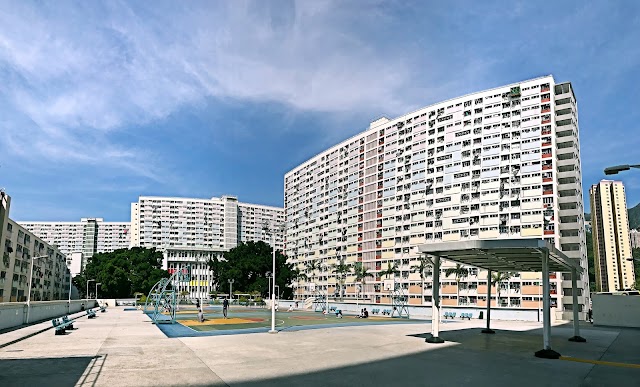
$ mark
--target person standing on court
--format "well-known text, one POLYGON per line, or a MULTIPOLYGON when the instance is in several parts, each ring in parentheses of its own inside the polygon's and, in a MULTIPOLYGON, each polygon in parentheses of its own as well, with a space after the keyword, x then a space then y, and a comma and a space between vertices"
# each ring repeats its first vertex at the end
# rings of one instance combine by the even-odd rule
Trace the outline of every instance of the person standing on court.
POLYGON ((223 301, 223 313, 225 320, 227 317, 228 310, 229 304, 229 302, 226 297, 225 297, 223 301))

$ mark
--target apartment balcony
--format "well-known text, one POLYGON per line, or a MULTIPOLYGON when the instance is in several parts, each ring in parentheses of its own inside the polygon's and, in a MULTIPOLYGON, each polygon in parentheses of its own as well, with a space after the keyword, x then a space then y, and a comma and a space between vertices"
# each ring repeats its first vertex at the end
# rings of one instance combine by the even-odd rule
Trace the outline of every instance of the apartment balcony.
MULTIPOLYGON (((562 299, 563 304, 573 304, 573 296, 563 296, 562 299)), ((578 296, 577 298, 578 304, 583 304, 584 306, 585 301, 585 297, 583 296, 578 296)))
POLYGON ((561 231, 563 231, 574 230, 579 229, 579 224, 576 220, 576 222, 562 222, 559 227, 561 231))
POLYGON ((556 115, 556 121, 560 121, 564 120, 571 119, 574 117, 573 114, 572 115, 570 111, 569 113, 560 115, 556 115))
POLYGON ((566 237, 561 236, 560 239, 560 243, 563 244, 580 244, 581 242, 581 238, 578 236, 564 236, 566 237))
POLYGON ((570 216, 577 216, 581 215, 583 211, 577 208, 573 208, 575 209, 561 209, 559 210, 559 214, 561 217, 570 216))
MULTIPOLYGON (((559 167, 572 165, 576 165, 578 161, 577 158, 570 158, 566 159, 556 159, 557 166, 559 167)), ((573 150, 572 148, 569 149, 573 150)), ((566 152, 569 153, 571 152, 566 152)))
POLYGON ((567 178, 575 178, 576 180, 580 177, 577 169, 573 169, 573 170, 561 172, 562 171, 558 171, 558 179, 567 178))

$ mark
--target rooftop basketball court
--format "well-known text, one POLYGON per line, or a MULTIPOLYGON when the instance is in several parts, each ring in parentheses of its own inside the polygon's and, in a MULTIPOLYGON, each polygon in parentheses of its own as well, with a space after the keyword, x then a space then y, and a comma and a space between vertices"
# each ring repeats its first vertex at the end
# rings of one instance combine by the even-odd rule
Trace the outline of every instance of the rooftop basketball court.
MULTIPOLYGON (((168 337, 191 337, 259 333, 267 332, 270 328, 271 320, 271 314, 270 309, 260 308, 251 308, 239 306, 233 307, 229 310, 228 316, 225 320, 220 306, 209 306, 204 308, 205 322, 199 322, 196 309, 192 307, 182 308, 176 314, 176 324, 157 324, 158 328, 168 337)), ((276 331, 289 331, 347 326, 381 325, 396 324, 427 324, 429 320, 414 320, 402 318, 394 318, 370 314, 368 318, 362 319, 352 315, 345 315, 341 318, 336 317, 335 313, 323 314, 318 312, 298 311, 289 312, 285 310, 276 313, 276 331)))

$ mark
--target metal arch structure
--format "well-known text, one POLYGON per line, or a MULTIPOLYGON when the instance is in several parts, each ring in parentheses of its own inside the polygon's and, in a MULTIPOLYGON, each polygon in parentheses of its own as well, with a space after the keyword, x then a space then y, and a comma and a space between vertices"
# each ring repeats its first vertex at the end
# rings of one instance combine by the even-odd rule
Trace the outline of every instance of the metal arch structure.
POLYGON ((162 279, 155 284, 150 291, 146 300, 144 310, 144 314, 150 314, 154 324, 167 323, 172 324, 176 322, 177 296, 175 286, 172 285, 177 282, 189 282, 191 277, 191 268, 188 264, 187 266, 175 271, 171 277, 162 279))
POLYGON ((322 312, 324 311, 326 307, 327 295, 323 292, 319 290, 316 290, 315 292, 313 304, 313 308, 315 312, 322 312))
POLYGON ((394 290, 392 296, 392 310, 391 317, 408 318, 410 317, 406 299, 408 299, 400 283, 394 282, 394 290))

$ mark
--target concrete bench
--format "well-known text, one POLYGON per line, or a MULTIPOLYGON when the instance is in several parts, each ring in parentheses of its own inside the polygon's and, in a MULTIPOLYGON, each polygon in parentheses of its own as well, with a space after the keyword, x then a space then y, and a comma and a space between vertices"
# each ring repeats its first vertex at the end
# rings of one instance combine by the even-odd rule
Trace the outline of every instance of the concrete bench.
POLYGON ((57 318, 52 320, 52 324, 55 329, 55 335, 61 335, 65 333, 67 328, 68 329, 73 329, 73 322, 70 321, 66 322, 61 318, 57 318))

